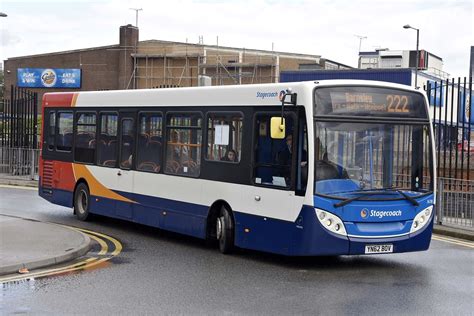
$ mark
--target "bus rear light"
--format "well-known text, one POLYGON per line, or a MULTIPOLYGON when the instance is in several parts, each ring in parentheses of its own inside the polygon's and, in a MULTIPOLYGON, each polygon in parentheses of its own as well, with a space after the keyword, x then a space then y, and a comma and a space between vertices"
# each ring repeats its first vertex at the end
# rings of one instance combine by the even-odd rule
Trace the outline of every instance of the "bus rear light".
POLYGON ((344 236, 348 236, 347 235, 344 224, 340 218, 333 214, 323 210, 315 208, 316 214, 316 216, 323 227, 336 234, 344 236))
POLYGON ((413 233, 419 230, 425 226, 426 224, 430 222, 431 214, 432 216, 433 206, 429 206, 417 214, 414 219, 409 233, 413 233))

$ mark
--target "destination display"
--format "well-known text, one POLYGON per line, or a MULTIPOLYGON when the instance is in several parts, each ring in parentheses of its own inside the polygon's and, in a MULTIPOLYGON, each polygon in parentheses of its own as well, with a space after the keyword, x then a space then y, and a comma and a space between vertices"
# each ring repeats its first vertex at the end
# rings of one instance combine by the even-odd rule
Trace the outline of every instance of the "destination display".
POLYGON ((321 88, 316 90, 315 94, 315 111, 316 115, 372 116, 397 116, 421 118, 426 118, 426 110, 423 97, 420 94, 401 90, 371 87, 342 87, 340 88, 321 88))

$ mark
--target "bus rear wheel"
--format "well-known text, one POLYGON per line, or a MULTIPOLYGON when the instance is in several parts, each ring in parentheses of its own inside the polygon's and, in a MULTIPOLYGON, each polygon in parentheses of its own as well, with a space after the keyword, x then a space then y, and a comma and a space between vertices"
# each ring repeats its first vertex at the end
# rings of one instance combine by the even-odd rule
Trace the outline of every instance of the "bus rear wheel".
POLYGON ((232 252, 234 248, 234 226, 232 216, 229 210, 224 206, 221 207, 220 213, 216 221, 216 234, 219 245, 220 252, 224 254, 228 254, 232 252))
POLYGON ((74 198, 74 207, 75 213, 78 219, 82 221, 86 221, 90 219, 91 215, 89 211, 90 207, 90 196, 88 186, 84 183, 80 183, 77 187, 75 191, 74 198))

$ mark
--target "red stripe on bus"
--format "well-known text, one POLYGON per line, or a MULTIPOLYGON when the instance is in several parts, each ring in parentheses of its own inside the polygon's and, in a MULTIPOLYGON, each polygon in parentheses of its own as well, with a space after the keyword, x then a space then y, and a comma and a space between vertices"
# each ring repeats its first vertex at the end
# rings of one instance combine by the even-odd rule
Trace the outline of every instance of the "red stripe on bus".
POLYGON ((70 107, 75 105, 75 102, 77 97, 77 93, 50 93, 43 95, 43 107, 70 107))

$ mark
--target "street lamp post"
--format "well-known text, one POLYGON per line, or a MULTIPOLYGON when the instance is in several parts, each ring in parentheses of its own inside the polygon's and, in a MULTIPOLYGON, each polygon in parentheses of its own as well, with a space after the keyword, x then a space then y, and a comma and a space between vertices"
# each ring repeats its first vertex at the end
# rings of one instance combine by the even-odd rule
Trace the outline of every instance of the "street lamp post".
POLYGON ((415 88, 417 88, 417 79, 419 63, 419 29, 413 27, 408 24, 403 26, 404 29, 412 29, 416 30, 417 34, 416 49, 416 61, 415 78, 415 88))

